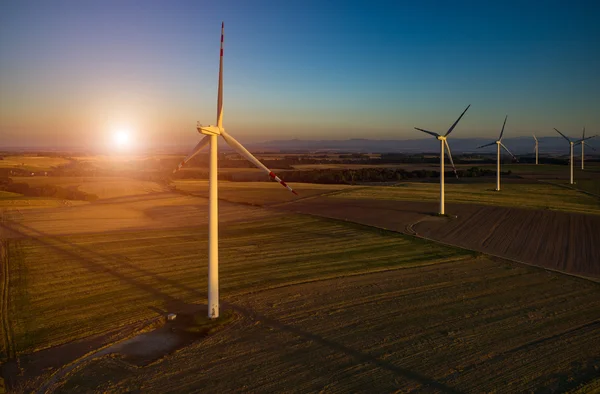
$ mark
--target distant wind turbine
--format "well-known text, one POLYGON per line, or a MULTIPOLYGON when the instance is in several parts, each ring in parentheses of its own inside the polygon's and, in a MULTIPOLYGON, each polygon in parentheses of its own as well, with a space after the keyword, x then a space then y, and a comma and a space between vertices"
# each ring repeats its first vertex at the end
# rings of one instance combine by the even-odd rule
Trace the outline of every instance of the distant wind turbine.
POLYGON ((591 138, 593 138, 596 136, 593 136, 585 138, 585 137, 579 140, 574 141, 570 139, 558 130, 558 129, 554 128, 555 132, 556 131, 564 138, 569 142, 570 146, 570 184, 574 184, 573 175, 573 149, 574 145, 580 144, 584 141, 591 138))
POLYGON ((533 133, 532 135, 535 141, 535 164, 538 165, 538 146, 539 142, 535 135, 533 133))
POLYGON ((453 161, 449 145, 446 139, 456 126, 466 112, 470 107, 470 103, 459 117, 443 136, 435 132, 430 131, 415 127, 418 130, 428 134, 434 137, 440 141, 440 205, 439 214, 444 216, 445 212, 445 203, 444 180, 444 155, 445 147, 448 151, 448 155, 454 171, 456 177, 458 180, 458 176, 453 161))
POLYGON ((217 111, 217 125, 203 126, 198 123, 197 131, 205 136, 194 148, 190 154, 183 160, 173 172, 174 173, 200 152, 204 147, 210 143, 209 191, 209 256, 208 279, 208 318, 219 318, 218 255, 218 185, 217 170, 218 162, 217 149, 218 135, 222 136, 226 143, 241 155, 268 174, 270 178, 277 181, 293 193, 298 194, 249 152, 223 128, 223 54, 224 32, 224 23, 222 23, 220 57, 218 90, 217 111))
POLYGON ((497 146, 497 180, 496 191, 500 191, 500 177, 501 171, 500 173, 501 159, 501 147, 505 149, 514 159, 518 161, 518 160, 508 149, 501 141, 504 132, 505 126, 507 119, 506 115, 501 131, 499 138, 497 141, 487 144, 478 147, 478 149, 496 144, 497 146))
MULTIPOLYGON (((584 170, 584 154, 585 136, 585 128, 584 126, 581 142, 581 169, 584 170)), ((597 150, 592 146, 588 144, 588 147, 595 151, 597 150)), ((593 138, 595 136, 593 136, 589 138, 593 138)))

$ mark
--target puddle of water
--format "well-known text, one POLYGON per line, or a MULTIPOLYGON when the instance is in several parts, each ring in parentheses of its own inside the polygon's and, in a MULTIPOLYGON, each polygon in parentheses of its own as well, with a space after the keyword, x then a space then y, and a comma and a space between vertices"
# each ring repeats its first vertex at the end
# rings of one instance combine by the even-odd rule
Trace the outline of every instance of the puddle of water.
POLYGON ((141 334, 112 346, 102 351, 103 355, 116 353, 122 356, 124 360, 133 364, 140 366, 146 365, 161 358, 190 343, 194 339, 191 335, 181 332, 176 332, 172 331, 171 326, 168 324, 160 328, 151 332, 141 334))

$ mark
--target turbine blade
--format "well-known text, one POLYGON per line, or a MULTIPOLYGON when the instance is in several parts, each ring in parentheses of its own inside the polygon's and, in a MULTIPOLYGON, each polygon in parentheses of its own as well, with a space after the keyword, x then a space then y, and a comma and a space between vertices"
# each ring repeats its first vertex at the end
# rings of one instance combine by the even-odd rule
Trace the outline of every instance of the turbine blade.
POLYGON ((506 114, 505 120, 503 124, 499 139, 501 141, 504 131, 506 122, 507 120, 507 116, 506 114))
POLYGON ((224 130, 221 130, 221 135, 227 143, 229 145, 237 152, 242 156, 259 168, 266 172, 270 177, 278 182, 283 186, 296 195, 298 193, 295 191, 263 164, 245 148, 234 138, 230 135, 224 130))
POLYGON ((450 149, 447 140, 444 140, 444 144, 447 150, 448 156, 450 161, 453 168, 454 173, 457 179, 458 179, 458 177, 455 165, 454 164, 450 149))
POLYGON ((496 143, 497 142, 494 142, 490 143, 477 147, 477 149, 489 146, 495 145, 496 143))
POLYGON ((204 136, 200 141, 194 148, 191 153, 180 162, 176 169, 173 170, 173 174, 174 173, 180 170, 184 165, 201 151, 210 141, 210 140, 209 136, 204 136))
POLYGON ((224 22, 222 22, 221 38, 220 49, 219 77, 218 86, 218 90, 217 113, 217 126, 222 129, 223 115, 223 56, 224 34, 224 22))
POLYGON ((582 139, 585 139, 585 127, 583 127, 583 130, 582 139))
POLYGON ((571 140, 557 129, 555 127, 554 130, 555 130, 564 138, 569 142, 571 142, 571 140))
POLYGON ((587 147, 593 149, 591 150, 597 151, 597 149, 588 143, 589 144, 586 144, 587 147))
POLYGON ((511 153, 508 149, 504 144, 500 143, 500 144, 506 151, 507 152, 517 161, 518 161, 517 157, 511 153))
POLYGON ((448 136, 453 130, 466 112, 470 107, 470 103, 463 112, 455 122, 449 129, 445 135, 446 136, 448 136))
POLYGON ((426 130, 419 128, 415 127, 415 129, 426 133, 431 135, 437 138, 438 136, 439 138, 439 134, 437 133, 426 130))
POLYGON ((576 141, 575 140, 574 145, 579 144, 583 141, 596 137, 596 135, 592 136, 590 136, 576 141))
POLYGON ((538 140, 534 134, 532 134, 533 137, 536 142, 538 142, 538 140))

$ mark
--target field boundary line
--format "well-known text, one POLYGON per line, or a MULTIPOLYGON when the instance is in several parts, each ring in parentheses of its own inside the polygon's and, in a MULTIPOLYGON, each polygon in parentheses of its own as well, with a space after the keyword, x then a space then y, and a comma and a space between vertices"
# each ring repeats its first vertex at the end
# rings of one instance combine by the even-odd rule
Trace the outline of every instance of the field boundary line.
MULTIPOLYGON (((475 249, 471 249, 437 240, 417 234, 418 233, 412 234, 406 232, 388 229, 383 227, 361 223, 346 219, 345 220, 312 214, 298 212, 294 212, 295 214, 304 215, 330 220, 342 223, 350 223, 383 231, 431 242, 448 247, 463 250, 472 253, 477 253, 514 263, 531 267, 550 272, 561 274, 575 278, 581 279, 595 283, 600 285, 600 278, 591 277, 570 273, 525 262, 515 259, 475 249)), ((411 227, 416 225, 419 223, 413 223, 411 227)))
POLYGON ((550 181, 542 180, 538 179, 537 181, 541 183, 547 184, 567 189, 576 191, 596 198, 600 199, 600 195, 590 192, 583 190, 567 185, 556 183, 550 181))
MULTIPOLYGON (((277 207, 281 206, 295 203, 299 201, 309 200, 320 197, 326 197, 339 194, 343 194, 349 192, 349 188, 343 188, 338 190, 328 191, 322 193, 309 196, 303 197, 298 198, 291 201, 280 202, 271 204, 263 205, 263 207, 277 207)), ((360 186, 352 189, 352 191, 360 190, 368 188, 370 186, 360 186)), ((327 183, 323 185, 328 185, 327 183)))
MULTIPOLYGON (((350 190, 341 188, 343 189, 328 191, 321 193, 304 197, 300 197, 293 200, 292 201, 276 202, 268 204, 263 204, 248 202, 239 201, 235 201, 228 199, 224 197, 218 197, 218 200, 234 204, 238 204, 248 206, 264 208, 278 207, 283 205, 292 204, 297 202, 316 198, 321 197, 325 197, 338 194, 342 194, 350 190)), ((179 189, 175 188, 173 193, 176 193, 187 196, 205 199, 208 200, 208 196, 204 196, 193 193, 195 192, 186 191, 179 189)), ((353 189, 353 191, 368 188, 368 186, 364 186, 353 189)), ((330 185, 328 184, 321 184, 324 185, 330 185)))

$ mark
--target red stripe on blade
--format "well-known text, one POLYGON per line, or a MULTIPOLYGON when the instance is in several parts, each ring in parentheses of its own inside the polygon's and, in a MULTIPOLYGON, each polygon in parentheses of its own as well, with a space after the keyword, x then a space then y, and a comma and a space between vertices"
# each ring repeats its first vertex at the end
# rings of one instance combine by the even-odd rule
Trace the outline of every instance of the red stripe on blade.
POLYGON ((277 176, 272 172, 270 172, 269 175, 271 178, 275 178, 277 176))

